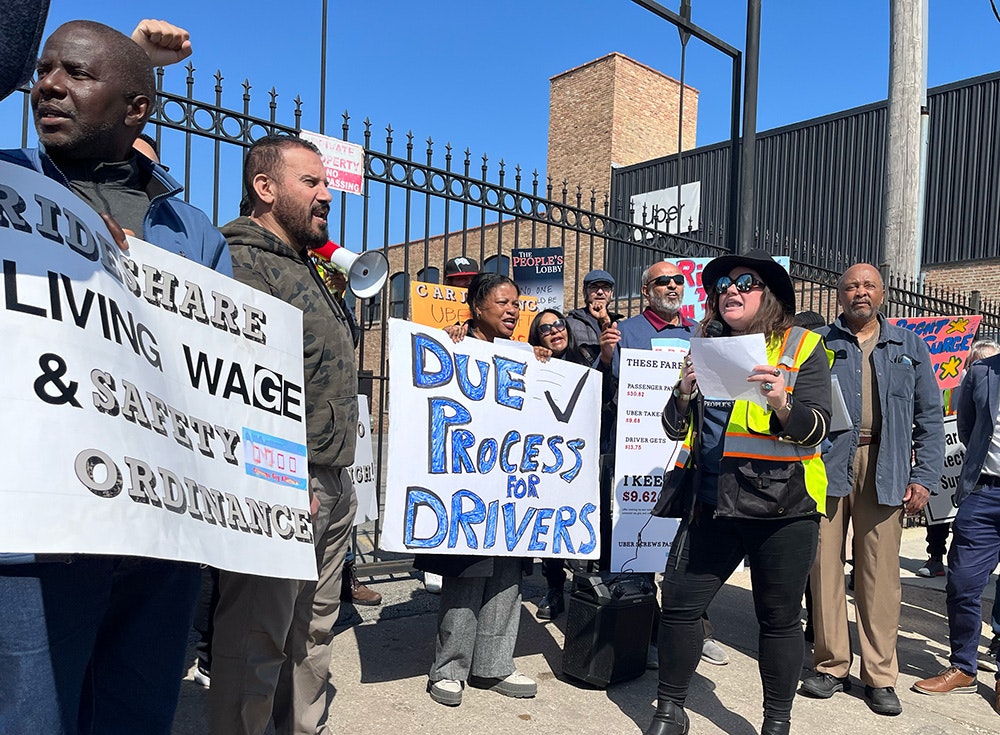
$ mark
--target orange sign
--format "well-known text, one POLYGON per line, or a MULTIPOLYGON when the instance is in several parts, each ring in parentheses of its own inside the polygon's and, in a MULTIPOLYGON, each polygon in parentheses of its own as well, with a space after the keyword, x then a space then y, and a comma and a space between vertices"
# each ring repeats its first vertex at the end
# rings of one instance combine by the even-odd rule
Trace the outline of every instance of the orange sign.
MULTIPOLYGON (((412 281, 411 286, 411 321, 421 325, 440 328, 466 321, 472 316, 466 303, 468 290, 464 288, 412 281)), ((538 310, 538 298, 522 295, 520 302, 520 317, 512 339, 526 343, 530 324, 538 310)))

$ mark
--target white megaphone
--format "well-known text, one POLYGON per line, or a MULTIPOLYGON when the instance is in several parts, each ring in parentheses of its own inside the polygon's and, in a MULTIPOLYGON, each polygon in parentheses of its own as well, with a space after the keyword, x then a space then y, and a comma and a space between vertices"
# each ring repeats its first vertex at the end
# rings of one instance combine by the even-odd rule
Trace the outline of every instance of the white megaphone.
POLYGON ((359 298, 368 298, 377 294, 384 284, 388 276, 389 265, 385 256, 379 251, 370 250, 360 254, 351 251, 329 240, 323 247, 317 248, 314 252, 325 259, 347 271, 349 289, 359 298))

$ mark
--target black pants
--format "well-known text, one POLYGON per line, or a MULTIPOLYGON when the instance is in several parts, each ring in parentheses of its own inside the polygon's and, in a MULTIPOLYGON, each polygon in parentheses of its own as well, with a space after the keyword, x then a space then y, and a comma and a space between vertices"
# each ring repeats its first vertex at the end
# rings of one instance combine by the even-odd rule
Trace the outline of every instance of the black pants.
POLYGON ((685 534, 683 544, 675 544, 668 559, 662 586, 662 610, 659 634, 659 698, 683 706, 691 679, 700 659, 703 638, 702 615, 718 591, 745 556, 749 556, 753 599, 759 626, 759 669, 764 691, 764 716, 781 721, 788 721, 802 663, 803 636, 800 620, 802 595, 815 555, 818 536, 818 516, 783 520, 738 520, 713 518, 707 508, 694 523, 682 525, 678 535, 685 534))
POLYGON ((951 527, 951 523, 941 523, 943 524, 928 525, 926 532, 927 550, 928 556, 943 559, 947 553, 947 538, 951 527))

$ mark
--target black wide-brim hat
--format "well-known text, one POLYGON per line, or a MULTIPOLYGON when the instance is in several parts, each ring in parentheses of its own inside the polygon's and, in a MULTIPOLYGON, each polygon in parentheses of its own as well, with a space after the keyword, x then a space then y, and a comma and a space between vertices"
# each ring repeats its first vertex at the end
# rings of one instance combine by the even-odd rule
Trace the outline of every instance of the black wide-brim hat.
POLYGON ((702 274, 702 284, 706 291, 713 289, 718 279, 729 274, 734 268, 743 266, 754 270, 777 298, 787 313, 794 314, 796 310, 794 285, 786 269, 774 260, 770 254, 761 249, 753 249, 745 253, 721 256, 710 261, 704 268, 702 274))

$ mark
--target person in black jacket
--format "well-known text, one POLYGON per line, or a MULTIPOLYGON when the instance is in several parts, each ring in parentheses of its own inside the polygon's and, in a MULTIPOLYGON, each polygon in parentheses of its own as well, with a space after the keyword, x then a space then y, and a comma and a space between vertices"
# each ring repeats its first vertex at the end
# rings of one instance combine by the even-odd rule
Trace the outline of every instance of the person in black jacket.
POLYGON ((644 735, 684 735, 690 726, 683 704, 701 653, 701 616, 730 574, 749 555, 754 603, 759 625, 759 666, 764 692, 764 719, 761 735, 786 735, 802 660, 801 600, 817 544, 819 516, 825 509, 826 475, 818 447, 827 434, 831 407, 830 367, 827 353, 818 334, 793 326, 795 307, 794 287, 786 271, 764 251, 754 249, 746 254, 718 257, 705 267, 702 277, 709 295, 702 330, 731 336, 762 334, 767 347, 768 364, 756 365, 747 380, 760 397, 756 400, 722 400, 702 395, 696 381, 696 365, 689 356, 661 418, 667 436, 685 443, 652 514, 683 518, 664 571, 659 642, 660 659, 657 712, 644 735))

